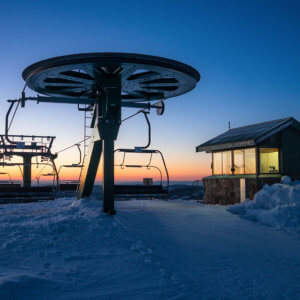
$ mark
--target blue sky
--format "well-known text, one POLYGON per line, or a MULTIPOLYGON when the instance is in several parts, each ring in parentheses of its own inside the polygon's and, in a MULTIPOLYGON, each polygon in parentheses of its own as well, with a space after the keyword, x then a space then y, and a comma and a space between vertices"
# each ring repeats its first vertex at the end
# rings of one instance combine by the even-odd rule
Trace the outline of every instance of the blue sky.
MULTIPOLYGON (((20 74, 25 67, 37 61, 59 55, 87 52, 131 52, 156 55, 174 59, 190 64, 200 72, 202 77, 197 87, 188 94, 166 101, 166 114, 160 118, 153 113, 150 118, 153 122, 153 146, 164 151, 172 171, 181 170, 185 175, 189 168, 193 178, 209 172, 209 156, 195 153, 195 146, 226 130, 230 120, 233 127, 290 116, 300 120, 300 1, 113 1, 4 1, 0 2, 1 67, 0 72, 1 95, 0 130, 4 130, 4 118, 7 108, 6 99, 19 97, 24 84, 20 74)), ((75 107, 64 105, 31 104, 18 112, 11 133, 52 134, 57 136, 56 150, 82 139, 82 114, 76 111, 75 107)), ((146 131, 142 118, 138 118, 121 127, 118 146, 131 146, 144 143, 146 131)), ((70 156, 62 156, 62 160, 75 159, 70 156)), ((126 109, 124 116, 129 113, 126 109)))

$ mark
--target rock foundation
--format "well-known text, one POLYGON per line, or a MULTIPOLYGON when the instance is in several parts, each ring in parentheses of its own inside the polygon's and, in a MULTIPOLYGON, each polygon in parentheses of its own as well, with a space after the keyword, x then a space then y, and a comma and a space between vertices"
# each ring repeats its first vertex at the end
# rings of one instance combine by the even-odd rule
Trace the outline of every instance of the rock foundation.
MULTIPOLYGON (((203 202, 209 204, 233 204, 240 203, 240 178, 223 178, 211 177, 207 177, 203 179, 204 195, 203 202)), ((281 181, 281 177, 265 177, 261 178, 245 178, 246 188, 246 198, 253 199, 255 194, 266 184, 272 185, 281 181)))

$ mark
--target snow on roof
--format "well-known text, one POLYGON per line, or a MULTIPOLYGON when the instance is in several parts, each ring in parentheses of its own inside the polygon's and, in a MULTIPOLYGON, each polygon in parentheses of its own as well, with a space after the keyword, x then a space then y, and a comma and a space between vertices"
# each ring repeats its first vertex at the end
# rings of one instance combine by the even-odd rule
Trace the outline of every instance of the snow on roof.
POLYGON ((292 117, 285 118, 256 124, 255 124, 231 129, 212 139, 196 147, 196 152, 206 151, 209 152, 217 150, 221 150, 239 147, 253 146, 289 126, 293 126, 300 130, 300 123, 292 117))

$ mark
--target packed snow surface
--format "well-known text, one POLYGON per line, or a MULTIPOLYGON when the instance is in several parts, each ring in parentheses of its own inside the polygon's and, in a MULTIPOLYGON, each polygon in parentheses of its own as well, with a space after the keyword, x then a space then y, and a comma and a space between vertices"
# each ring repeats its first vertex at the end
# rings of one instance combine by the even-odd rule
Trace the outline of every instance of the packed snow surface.
POLYGON ((116 202, 117 216, 109 216, 101 212, 101 202, 94 197, 74 202, 69 198, 58 199, 52 202, 4 205, 0 206, 0 299, 174 299, 281 299, 285 298, 296 299, 300 291, 299 275, 300 269, 300 242, 297 236, 289 234, 248 221, 228 212, 224 207, 198 204, 194 201, 185 201, 137 200, 116 202))
POLYGON ((275 184, 270 186, 266 185, 255 195, 254 200, 247 200, 239 204, 230 207, 228 210, 233 213, 241 216, 246 219, 258 222, 264 225, 270 226, 278 229, 282 229, 291 233, 295 233, 300 234, 300 182, 291 182, 290 177, 284 176, 281 183, 275 184))

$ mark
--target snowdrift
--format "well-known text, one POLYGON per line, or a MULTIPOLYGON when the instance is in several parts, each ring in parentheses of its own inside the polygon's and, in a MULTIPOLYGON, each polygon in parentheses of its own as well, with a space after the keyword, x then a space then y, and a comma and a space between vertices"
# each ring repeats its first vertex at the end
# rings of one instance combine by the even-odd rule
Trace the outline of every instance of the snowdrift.
POLYGON ((300 235, 300 181, 292 182, 289 177, 283 177, 282 182, 271 186, 265 185, 255 196, 253 200, 248 199, 242 203, 231 206, 228 210, 231 213, 239 215, 244 218, 250 220, 278 229, 282 229, 289 232, 295 232, 300 235))

